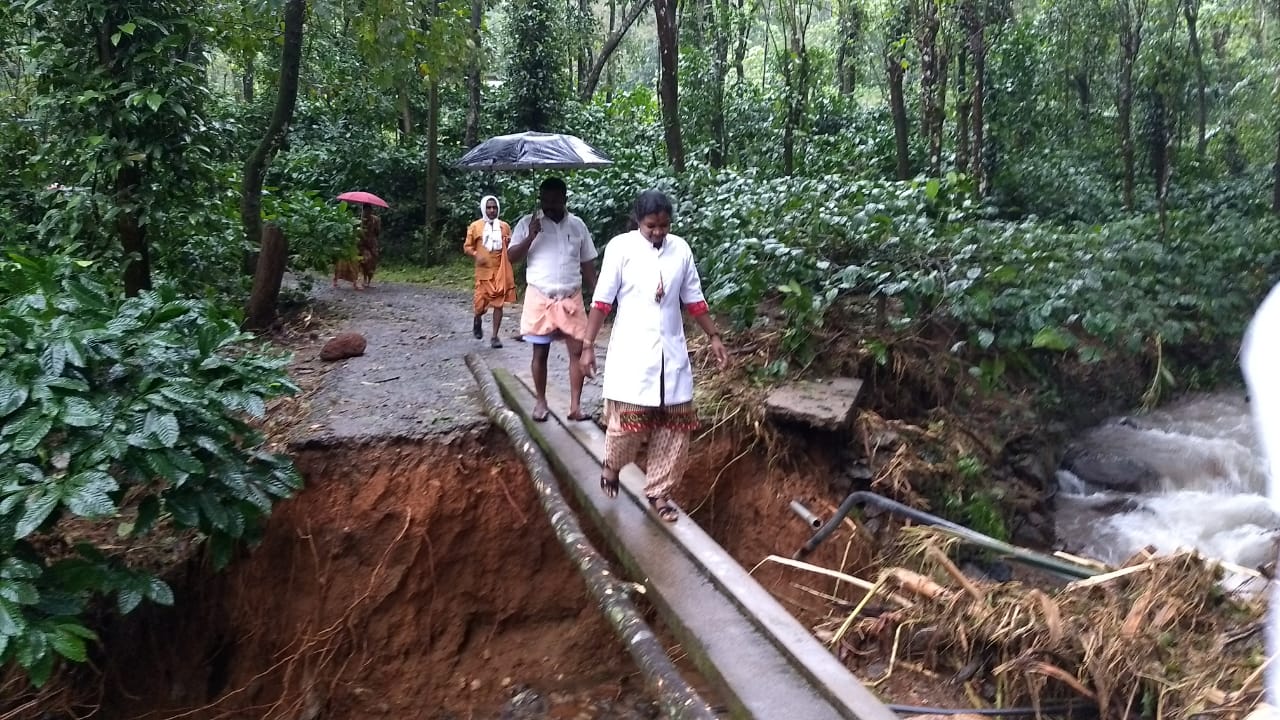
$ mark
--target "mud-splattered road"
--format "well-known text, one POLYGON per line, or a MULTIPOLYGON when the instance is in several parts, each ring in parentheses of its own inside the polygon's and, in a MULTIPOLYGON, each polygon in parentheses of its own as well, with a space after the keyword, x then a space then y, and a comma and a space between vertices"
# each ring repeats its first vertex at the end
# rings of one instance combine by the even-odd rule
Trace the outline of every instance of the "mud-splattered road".
MULTIPOLYGON (((504 348, 489 348, 490 320, 486 317, 484 339, 473 338, 470 293, 408 284, 380 283, 360 293, 345 285, 335 289, 322 282, 312 293, 319 307, 335 321, 329 326, 335 331, 358 331, 368 340, 365 354, 325 369, 317 356, 319 343, 299 349, 295 361, 295 373, 328 372, 311 398, 306 419, 293 429, 291 442, 314 446, 353 441, 418 439, 487 423, 464 357, 471 352, 479 352, 494 367, 505 367, 516 373, 527 372, 532 349, 517 339, 521 305, 508 306, 500 333, 504 348)), ((552 348, 548 383, 567 387, 568 357, 560 342, 552 348)), ((598 416, 600 405, 600 374, 584 387, 583 410, 598 416)), ((565 408, 554 407, 552 411, 565 412, 565 408)))

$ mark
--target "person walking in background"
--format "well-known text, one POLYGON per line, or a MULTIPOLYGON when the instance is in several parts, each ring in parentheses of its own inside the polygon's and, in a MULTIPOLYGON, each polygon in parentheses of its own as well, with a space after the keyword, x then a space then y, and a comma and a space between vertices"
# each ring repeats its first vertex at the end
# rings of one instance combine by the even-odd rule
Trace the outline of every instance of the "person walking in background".
POLYGON ((478 339, 483 337, 482 325, 485 312, 492 309, 492 331, 490 346, 494 348, 504 347, 498 336, 505 304, 516 302, 516 288, 512 266, 508 254, 508 249, 511 239, 511 228, 506 222, 499 219, 500 206, 496 197, 489 195, 482 198, 480 205, 481 217, 469 225, 462 251, 475 259, 475 288, 473 300, 473 335, 478 339))
POLYGON ((548 178, 540 186, 539 211, 521 218, 513 232, 509 252, 511 262, 526 261, 526 292, 521 321, 521 331, 525 341, 533 346, 531 366, 536 398, 532 419, 538 422, 546 421, 548 414, 546 394, 547 366, 551 342, 563 338, 569 356, 570 404, 567 420, 580 421, 590 419, 581 410, 581 393, 584 379, 579 361, 587 325, 582 289, 584 282, 594 288, 596 277, 594 261, 598 254, 590 234, 582 220, 567 211, 567 186, 560 178, 548 178))
POLYGON ((684 329, 682 308, 711 339, 711 349, 719 369, 727 368, 729 359, 702 292, 701 282, 689 245, 680 237, 669 233, 673 211, 671 200, 662 193, 651 189, 638 195, 631 215, 637 229, 613 238, 606 247, 579 362, 584 375, 593 377, 596 370, 595 341, 608 314, 616 306, 618 310, 609 344, 603 387, 607 428, 600 489, 609 497, 618 496, 620 469, 634 460, 643 441, 649 439, 645 494, 659 519, 674 523, 679 515, 669 496, 687 468, 691 433, 698 426, 693 400, 693 378, 684 329))
POLYGON ((381 220, 373 211, 371 205, 363 205, 362 209, 360 238, 358 245, 360 270, 366 288, 370 286, 379 261, 380 254, 379 241, 381 229, 381 220))

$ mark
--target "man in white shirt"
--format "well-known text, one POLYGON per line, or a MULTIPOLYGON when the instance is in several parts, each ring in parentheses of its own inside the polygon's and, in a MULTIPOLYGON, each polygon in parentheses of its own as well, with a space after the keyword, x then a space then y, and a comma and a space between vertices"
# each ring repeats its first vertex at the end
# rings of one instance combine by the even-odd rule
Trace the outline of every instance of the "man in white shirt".
POLYGON ((567 211, 567 186, 560 178, 548 178, 540 186, 540 212, 522 217, 513 232, 508 252, 511 262, 526 261, 526 290, 520 328, 526 342, 533 346, 531 369, 535 388, 536 400, 532 418, 538 422, 546 421, 548 408, 545 391, 550 344, 557 339, 564 339, 569 358, 570 406, 566 419, 576 421, 590 419, 581 412, 581 397, 584 375, 578 361, 587 325, 583 296, 583 283, 594 287, 596 279, 595 260, 598 254, 589 231, 580 219, 567 211))

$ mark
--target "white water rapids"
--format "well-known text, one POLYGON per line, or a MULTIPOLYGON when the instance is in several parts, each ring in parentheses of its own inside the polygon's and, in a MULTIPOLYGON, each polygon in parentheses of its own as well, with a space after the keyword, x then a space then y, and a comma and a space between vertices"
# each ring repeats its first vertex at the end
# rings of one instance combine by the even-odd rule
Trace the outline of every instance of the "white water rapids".
POLYGON ((1267 470, 1244 395, 1223 393, 1192 398, 1143 415, 1105 424, 1088 432, 1079 442, 1092 451, 1138 463, 1150 471, 1136 492, 1122 492, 1089 485, 1067 470, 1058 471, 1059 491, 1055 516, 1058 537, 1070 551, 1117 565, 1149 545, 1162 554, 1193 547, 1208 556, 1253 568, 1275 560, 1275 541, 1280 535, 1280 517, 1267 496, 1267 470))
MULTIPOLYGON (((1193 547, 1205 555, 1249 567, 1276 566, 1280 525, 1280 288, 1278 284, 1263 302, 1250 324, 1241 349, 1241 366, 1249 393, 1207 395, 1189 399, 1135 418, 1122 418, 1089 431, 1080 441, 1091 459, 1101 458, 1111 471, 1103 474, 1113 484, 1106 488, 1091 485, 1070 471, 1059 471, 1059 493, 1055 521, 1059 538, 1073 551, 1115 564, 1150 546, 1160 554, 1193 547)), ((1268 631, 1267 703, 1250 718, 1277 720, 1280 711, 1280 598, 1273 586, 1268 631)), ((1086 463, 1076 468, 1098 469, 1098 463, 1086 463)))

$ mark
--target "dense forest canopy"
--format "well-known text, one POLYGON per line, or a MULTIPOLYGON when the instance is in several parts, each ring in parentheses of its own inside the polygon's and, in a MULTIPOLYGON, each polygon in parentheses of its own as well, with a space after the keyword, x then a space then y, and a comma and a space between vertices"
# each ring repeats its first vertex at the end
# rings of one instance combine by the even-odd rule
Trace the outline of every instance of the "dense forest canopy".
POLYGON ((856 299, 874 299, 886 330, 907 333, 941 317, 952 330, 950 349, 990 391, 1010 369, 1043 373, 1062 357, 1090 364, 1125 355, 1153 362, 1149 396, 1235 377, 1231 355, 1176 351, 1232 347, 1256 302, 1280 271, 1280 14, 1277 0, 521 0, 7 0, 0 4, 0 246, 0 546, 0 661, 16 661, 41 683, 59 658, 85 659, 84 611, 96 597, 114 597, 122 611, 170 594, 149 572, 91 548, 51 554, 36 539, 60 524, 107 518, 133 538, 164 522, 214 541, 222 558, 297 481, 285 460, 265 453, 247 420, 290 387, 279 360, 252 347, 238 329, 264 222, 284 230, 292 270, 326 269, 355 248, 355 218, 331 198, 346 190, 374 191, 392 204, 384 216, 386 254, 405 263, 438 264, 453 258, 481 194, 498 193, 510 220, 532 205, 539 173, 467 174, 452 163, 484 137, 529 129, 575 133, 615 158, 612 168, 571 174, 570 201, 601 242, 624 225, 628 203, 641 188, 664 188, 679 203, 675 231, 691 240, 716 308, 740 330, 767 323, 766 304, 783 309, 779 351, 756 371, 766 381, 808 366, 823 324, 838 323, 856 299))

